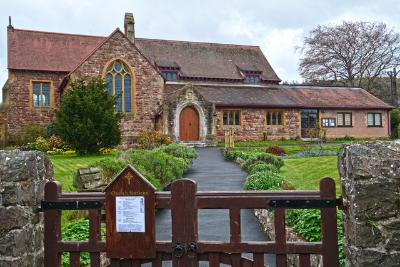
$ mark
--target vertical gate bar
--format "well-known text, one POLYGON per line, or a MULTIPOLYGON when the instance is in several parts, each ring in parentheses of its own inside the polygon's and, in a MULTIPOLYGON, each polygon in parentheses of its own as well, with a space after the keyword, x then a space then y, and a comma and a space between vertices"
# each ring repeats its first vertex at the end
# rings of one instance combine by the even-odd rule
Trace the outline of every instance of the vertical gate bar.
POLYGON ((300 267, 310 267, 310 254, 300 254, 299 257, 300 267))
POLYGON ((262 253, 254 253, 253 256, 254 262, 253 266, 256 267, 264 267, 264 254, 262 253))
POLYGON ((286 243, 286 237, 285 216, 285 208, 276 208, 275 211, 275 218, 274 222, 275 230, 275 244, 277 253, 276 256, 276 266, 279 267, 285 267, 287 266, 286 243))
MULTIPOLYGON (((195 195, 198 187, 194 181, 187 179, 180 179, 172 183, 171 188, 171 206, 172 228, 172 243, 180 242, 187 248, 191 241, 197 243, 198 239, 197 211, 195 195)), ((183 257, 179 258, 172 256, 172 267, 198 267, 198 263, 197 254, 193 255, 189 258, 187 254, 184 254, 183 257)))
POLYGON ((154 258, 152 262, 152 267, 162 267, 162 257, 161 253, 157 253, 156 256, 155 260, 154 258))
POLYGON ((240 209, 235 208, 231 208, 229 211, 230 217, 230 242, 233 243, 240 243, 241 241, 241 218, 240 209))
POLYGON ((120 259, 113 258, 111 259, 110 260, 110 267, 118 267, 122 266, 120 264, 120 259))
POLYGON ((80 267, 80 252, 70 252, 70 267, 80 267))
POLYGON ((120 262, 120 266, 123 267, 130 267, 134 266, 132 264, 132 260, 130 259, 121 259, 120 262))
POLYGON ((220 258, 218 253, 210 253, 209 256, 209 267, 220 267, 220 258))
MULTIPOLYGON (((61 238, 61 210, 44 210, 44 267, 57 267, 61 266, 61 254, 58 250, 58 242, 61 238)), ((56 201, 61 193, 61 186, 57 181, 46 182, 45 186, 44 201, 56 201)))
POLYGON ((241 254, 231 254, 230 259, 231 257, 231 266, 234 267, 240 267, 241 265, 241 254))
POLYGON ((141 261, 139 260, 133 260, 131 266, 134 267, 141 267, 141 261))
MULTIPOLYGON (((96 243, 101 240, 101 210, 99 209, 90 209, 89 212, 89 242, 90 246, 96 246, 96 243)), ((90 255, 90 266, 93 267, 100 267, 100 252, 91 252, 90 255)))
MULTIPOLYGON (((336 205, 335 207, 323 208, 321 210, 321 226, 323 258, 323 263, 324 267, 339 267, 338 248, 337 223, 336 215, 336 205)), ((321 198, 335 200, 336 196, 336 189, 334 179, 327 177, 320 180, 320 194, 321 198)))

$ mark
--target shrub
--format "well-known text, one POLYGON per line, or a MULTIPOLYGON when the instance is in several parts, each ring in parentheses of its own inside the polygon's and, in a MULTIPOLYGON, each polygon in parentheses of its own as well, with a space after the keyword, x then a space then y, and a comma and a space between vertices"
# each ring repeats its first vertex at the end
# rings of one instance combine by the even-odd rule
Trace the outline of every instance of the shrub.
POLYGON ((161 185, 166 185, 174 180, 182 177, 184 172, 188 168, 188 163, 183 159, 177 158, 162 151, 158 150, 135 150, 129 155, 128 162, 134 166, 139 169, 141 168, 150 172, 160 181, 161 185))
POLYGON ((285 150, 281 147, 276 145, 271 145, 267 147, 266 152, 267 153, 269 153, 280 156, 286 154, 285 150))
POLYGON ((45 127, 35 124, 28 124, 15 133, 9 134, 8 139, 8 144, 14 146, 24 146, 35 141, 38 137, 44 137, 46 136, 45 131, 45 127))
POLYGON ((271 154, 265 153, 261 153, 263 154, 256 154, 254 155, 250 158, 245 161, 242 165, 242 169, 248 172, 250 167, 256 162, 261 161, 274 166, 279 170, 284 164, 284 162, 282 158, 271 154))
POLYGON ((172 142, 172 138, 170 136, 164 135, 159 131, 142 131, 139 136, 138 139, 138 143, 140 148, 145 149, 152 149, 160 146, 164 144, 169 144, 172 142))
POLYGON ((259 172, 249 175, 244 185, 244 189, 247 190, 263 190, 280 189, 280 188, 284 182, 284 178, 275 172, 265 171, 261 171, 263 172, 259 172))
POLYGON ((261 172, 266 171, 273 172, 277 173, 278 171, 276 167, 274 165, 265 163, 265 162, 264 162, 261 161, 253 163, 254 164, 249 167, 249 174, 253 174, 257 172, 261 172))
POLYGON ((226 150, 225 149, 224 154, 225 159, 230 160, 232 161, 237 159, 238 158, 242 158, 240 159, 246 160, 250 158, 256 156, 254 155, 259 155, 263 153, 263 152, 244 151, 238 150, 226 150))
POLYGON ((288 182, 284 182, 281 187, 283 190, 295 190, 295 186, 292 184, 288 182))
POLYGON ((45 152, 50 149, 47 141, 44 137, 39 136, 35 141, 36 142, 28 143, 27 148, 30 150, 39 150, 45 152))
POLYGON ((63 96, 63 102, 61 106, 61 110, 56 113, 56 116, 51 128, 54 133, 59 136, 80 154, 94 153, 98 153, 100 148, 105 147, 112 147, 119 144, 121 139, 119 125, 122 114, 115 112, 115 98, 108 94, 106 84, 102 79, 95 78, 87 82, 82 79, 70 82, 70 86, 63 96))
MULTIPOLYGON (((63 240, 74 241, 74 240, 79 241, 89 240, 89 220, 85 219, 81 219, 68 224, 68 225, 62 229, 62 236, 63 240)), ((81 266, 85 266, 90 264, 90 256, 88 252, 81 252, 80 255, 80 262, 81 266)), ((64 252, 62 256, 62 266, 65 267, 70 266, 70 253, 64 252)), ((101 233, 102 237, 106 236, 105 235, 105 228, 102 224, 101 233)))
POLYGON ((62 149, 63 149, 63 143, 60 137, 58 136, 52 135, 48 140, 48 144, 49 150, 62 149))
POLYGON ((185 159, 188 163, 188 164, 192 163, 193 160, 198 157, 198 154, 194 149, 183 144, 176 143, 172 143, 167 145, 162 145, 159 149, 159 150, 164 152, 175 157, 185 159))

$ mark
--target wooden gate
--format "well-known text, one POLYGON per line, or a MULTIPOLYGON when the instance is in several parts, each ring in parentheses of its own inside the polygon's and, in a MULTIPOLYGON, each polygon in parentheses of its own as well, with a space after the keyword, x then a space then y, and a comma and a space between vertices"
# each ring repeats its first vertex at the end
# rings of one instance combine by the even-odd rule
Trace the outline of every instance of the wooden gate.
MULTIPOLYGON (((199 192, 194 181, 186 179, 181 179, 174 182, 171 187, 171 192, 156 192, 156 209, 171 209, 172 223, 172 241, 156 241, 156 258, 148 260, 116 259, 111 260, 111 267, 133 266, 137 267, 144 263, 157 267, 161 267, 165 261, 172 261, 172 267, 189 267, 198 266, 200 260, 208 262, 210 267, 220 266, 221 263, 236 267, 255 267, 268 266, 264 262, 264 253, 276 254, 276 266, 281 267, 287 265, 287 254, 298 254, 301 267, 310 266, 310 254, 319 254, 323 255, 323 267, 339 267, 336 213, 336 207, 339 201, 335 197, 335 182, 330 178, 325 178, 320 181, 320 191, 262 191, 240 192, 199 192), (285 226, 285 212, 286 208, 316 208, 321 210, 322 242, 293 242, 287 241, 285 226), (241 209, 274 209, 275 241, 241 241, 241 209), (203 241, 198 239, 198 224, 197 215, 199 209, 229 209, 230 227, 230 241, 203 241), (242 253, 252 253, 252 259, 243 257, 242 253)), ((101 239, 100 229, 101 221, 101 212, 106 196, 102 193, 62 193, 58 182, 48 182, 45 187, 45 199, 42 203, 45 221, 44 253, 46 267, 60 267, 61 253, 66 252, 70 254, 70 266, 75 267, 80 266, 79 257, 81 252, 90 252, 91 267, 100 267, 100 253, 106 250, 106 241, 101 239), (88 241, 64 241, 61 237, 61 210, 66 210, 78 209, 89 210, 89 216, 90 224, 88 241)))

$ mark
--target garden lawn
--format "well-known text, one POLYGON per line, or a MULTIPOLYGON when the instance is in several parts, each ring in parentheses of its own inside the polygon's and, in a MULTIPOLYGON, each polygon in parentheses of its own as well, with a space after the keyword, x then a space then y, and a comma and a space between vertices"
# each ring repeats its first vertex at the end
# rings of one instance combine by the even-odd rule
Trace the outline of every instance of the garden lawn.
POLYGON ((115 152, 114 154, 98 155, 86 155, 82 156, 78 155, 52 155, 48 156, 53 164, 54 170, 54 175, 55 179, 61 183, 63 192, 72 192, 77 191, 73 185, 73 178, 78 168, 82 168, 87 167, 96 162, 105 158, 111 158, 116 156, 115 152))
POLYGON ((285 159, 285 165, 282 167, 280 172, 282 176, 284 176, 286 180, 294 185, 296 189, 301 190, 319 190, 319 181, 324 177, 328 176, 334 179, 336 183, 336 191, 337 195, 340 195, 340 183, 338 171, 337 166, 337 156, 320 156, 318 157, 313 157, 291 158, 285 159))

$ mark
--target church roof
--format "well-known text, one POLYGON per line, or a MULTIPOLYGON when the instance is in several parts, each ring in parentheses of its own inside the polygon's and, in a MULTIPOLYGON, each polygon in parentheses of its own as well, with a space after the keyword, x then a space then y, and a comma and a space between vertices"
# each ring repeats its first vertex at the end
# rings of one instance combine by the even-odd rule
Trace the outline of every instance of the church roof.
MULTIPOLYGON (((180 75, 183 79, 200 78, 210 79, 243 80, 241 72, 250 71, 259 71, 262 79, 271 82, 279 82, 280 80, 272 68, 259 47, 255 46, 224 44, 166 40, 135 38, 135 44, 142 53, 155 65, 162 67, 172 67, 179 69, 180 75)), ((8 33, 8 69, 14 69, 70 72, 107 38, 102 36, 94 36, 15 29, 8 33)))
MULTIPOLYGON (((231 107, 248 107, 271 108, 313 108, 336 109, 390 109, 394 108, 361 88, 337 87, 298 86, 274 85, 245 85, 193 83, 193 87, 208 101, 215 103, 216 106, 231 107)), ((171 93, 179 87, 178 83, 167 82, 167 90, 171 93)))

